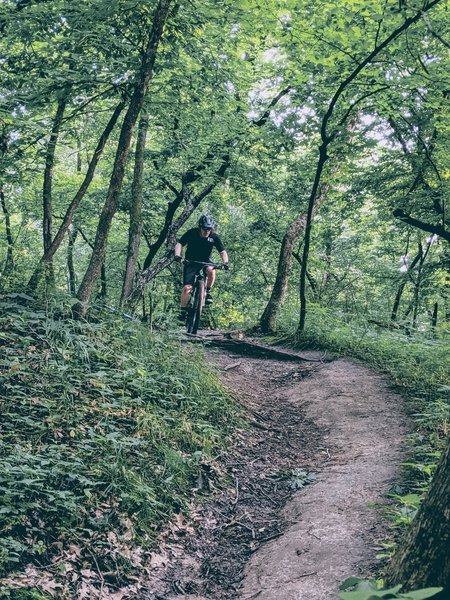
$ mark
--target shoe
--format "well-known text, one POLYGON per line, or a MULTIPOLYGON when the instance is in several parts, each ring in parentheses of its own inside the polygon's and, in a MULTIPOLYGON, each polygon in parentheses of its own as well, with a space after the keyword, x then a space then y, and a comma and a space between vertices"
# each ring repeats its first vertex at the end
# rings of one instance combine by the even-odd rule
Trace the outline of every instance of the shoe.
POLYGON ((208 292, 207 291, 205 298, 205 304, 210 305, 213 303, 213 299, 210 293, 208 292))

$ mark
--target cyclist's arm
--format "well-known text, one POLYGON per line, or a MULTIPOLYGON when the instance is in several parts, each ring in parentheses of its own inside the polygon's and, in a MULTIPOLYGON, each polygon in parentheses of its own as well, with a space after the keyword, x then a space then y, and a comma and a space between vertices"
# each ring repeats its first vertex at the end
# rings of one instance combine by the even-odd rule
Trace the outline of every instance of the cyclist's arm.
POLYGON ((227 264, 229 261, 228 255, 226 251, 227 250, 224 250, 220 252, 220 254, 222 261, 223 264, 227 264))

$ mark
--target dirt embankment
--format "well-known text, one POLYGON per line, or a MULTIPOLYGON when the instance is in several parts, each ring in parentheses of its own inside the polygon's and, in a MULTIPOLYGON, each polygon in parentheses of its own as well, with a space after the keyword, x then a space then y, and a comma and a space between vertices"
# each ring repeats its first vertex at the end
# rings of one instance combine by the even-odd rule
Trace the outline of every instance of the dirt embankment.
POLYGON ((398 475, 402 456, 402 444, 407 428, 401 399, 390 390, 383 379, 360 364, 344 359, 329 361, 320 353, 300 353, 307 360, 287 361, 286 357, 264 358, 246 356, 243 349, 210 350, 210 361, 250 417, 251 429, 238 432, 233 447, 221 459, 222 468, 228 475, 228 486, 221 485, 219 475, 206 465, 198 483, 199 492, 213 491, 212 500, 194 503, 191 519, 174 525, 164 538, 161 554, 155 556, 154 568, 146 597, 150 600, 331 600, 335 598, 339 582, 348 576, 369 573, 373 565, 377 546, 385 531, 381 512, 373 506, 387 502, 385 494, 398 475))

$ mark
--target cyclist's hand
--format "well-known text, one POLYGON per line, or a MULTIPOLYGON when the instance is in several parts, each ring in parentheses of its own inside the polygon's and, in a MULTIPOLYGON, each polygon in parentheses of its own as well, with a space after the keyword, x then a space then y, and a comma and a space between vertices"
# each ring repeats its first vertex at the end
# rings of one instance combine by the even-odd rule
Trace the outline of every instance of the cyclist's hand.
POLYGON ((223 265, 223 269, 226 271, 230 270, 229 269, 229 265, 228 263, 224 263, 223 265))
POLYGON ((181 256, 177 255, 174 256, 174 261, 179 262, 181 262, 182 258, 181 256))

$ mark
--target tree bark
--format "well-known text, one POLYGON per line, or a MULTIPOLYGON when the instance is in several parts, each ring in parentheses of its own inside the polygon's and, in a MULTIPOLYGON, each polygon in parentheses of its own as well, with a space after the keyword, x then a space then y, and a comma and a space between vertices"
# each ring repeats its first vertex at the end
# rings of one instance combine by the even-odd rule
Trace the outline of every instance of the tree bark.
MULTIPOLYGON (((300 235, 305 229, 307 218, 307 214, 300 214, 291 223, 283 239, 280 251, 276 279, 267 305, 260 319, 259 327, 263 333, 272 333, 276 331, 276 327, 277 317, 284 302, 287 291, 290 272, 292 265, 293 248, 300 235)), ((317 213, 321 205, 325 199, 329 190, 330 185, 328 183, 321 186, 321 189, 313 209, 313 216, 317 213)), ((303 261, 299 258, 300 266, 303 261)))
POLYGON ((409 267, 402 282, 400 283, 394 302, 391 315, 391 322, 396 320, 400 303, 408 278, 411 278, 411 273, 414 268, 421 258, 423 254, 423 252, 421 245, 417 254, 414 258, 409 267))
MULTIPOLYGON (((52 241, 52 195, 53 173, 55 161, 56 148, 60 130, 68 98, 64 97, 58 101, 58 105, 49 140, 46 153, 43 186, 43 242, 44 254, 50 248, 52 241)), ((53 279, 51 260, 47 262, 47 273, 49 280, 53 279)))
POLYGON ((69 228, 68 240, 67 257, 68 275, 69 291, 72 296, 75 296, 76 292, 76 273, 74 265, 73 256, 73 252, 74 246, 78 232, 75 227, 72 232, 69 228))
POLYGON ((395 209, 392 214, 395 217, 407 224, 427 232, 437 235, 448 242, 450 242, 450 232, 442 225, 436 225, 428 223, 415 218, 408 215, 401 209, 395 209))
POLYGON ((123 182, 126 164, 129 152, 132 134, 143 105, 152 75, 158 47, 163 31, 171 0, 159 0, 153 20, 152 28, 148 43, 144 53, 138 78, 121 130, 108 192, 100 218, 93 250, 90 262, 77 294, 79 302, 74 308, 74 315, 78 317, 84 317, 105 256, 107 240, 111 224, 116 211, 123 182))
POLYGON ((438 308, 439 306, 438 302, 435 302, 433 307, 433 311, 431 321, 431 325, 434 332, 437 326, 438 318, 438 308))
POLYGON ((418 269, 417 276, 414 289, 413 318, 412 324, 415 329, 417 325, 417 317, 419 308, 420 300, 420 290, 422 282, 423 269, 423 265, 431 248, 432 242, 431 237, 427 244, 425 251, 424 252, 420 243, 420 249, 422 253, 420 257, 418 269))
POLYGON ((148 128, 148 115, 141 116, 139 125, 136 146, 134 174, 131 193, 129 236, 127 255, 124 278, 120 303, 122 307, 132 290, 133 283, 138 257, 143 225, 142 220, 143 185, 144 154, 148 128))
POLYGON ((415 518, 404 539, 400 544, 398 549, 388 568, 387 577, 388 584, 402 584, 407 591, 425 587, 443 586, 444 591, 439 597, 443 600, 449 597, 450 591, 450 481, 450 440, 449 440, 432 481, 427 495, 423 501, 415 518))
POLYGON ((11 226, 10 215, 7 207, 3 190, 0 190, 0 198, 2 209, 5 219, 5 223, 7 246, 7 253, 3 270, 1 275, 0 284, 0 289, 3 289, 6 282, 9 277, 14 269, 14 264, 13 245, 14 245, 11 226))
POLYGON ((299 332, 304 330, 306 315, 306 278, 311 235, 312 223, 314 216, 317 211, 317 204, 316 199, 321 177, 325 163, 328 159, 327 150, 329 142, 326 139, 321 146, 319 152, 319 159, 316 171, 315 179, 309 200, 306 218, 302 261, 301 265, 299 293, 300 301, 300 309, 299 332))
POLYGON ((56 235, 48 249, 44 253, 27 285, 27 291, 31 293, 36 290, 45 264, 51 261, 61 244, 67 231, 72 223, 73 217, 76 211, 88 189, 93 179, 97 165, 103 152, 105 145, 124 107, 124 103, 122 101, 116 108, 100 138, 93 156, 91 160, 85 177, 81 185, 68 208, 67 209, 61 225, 56 235))
POLYGON ((101 266, 100 275, 100 285, 101 283, 100 291, 98 295, 98 299, 105 300, 107 297, 107 285, 106 266, 104 262, 103 262, 101 266))

